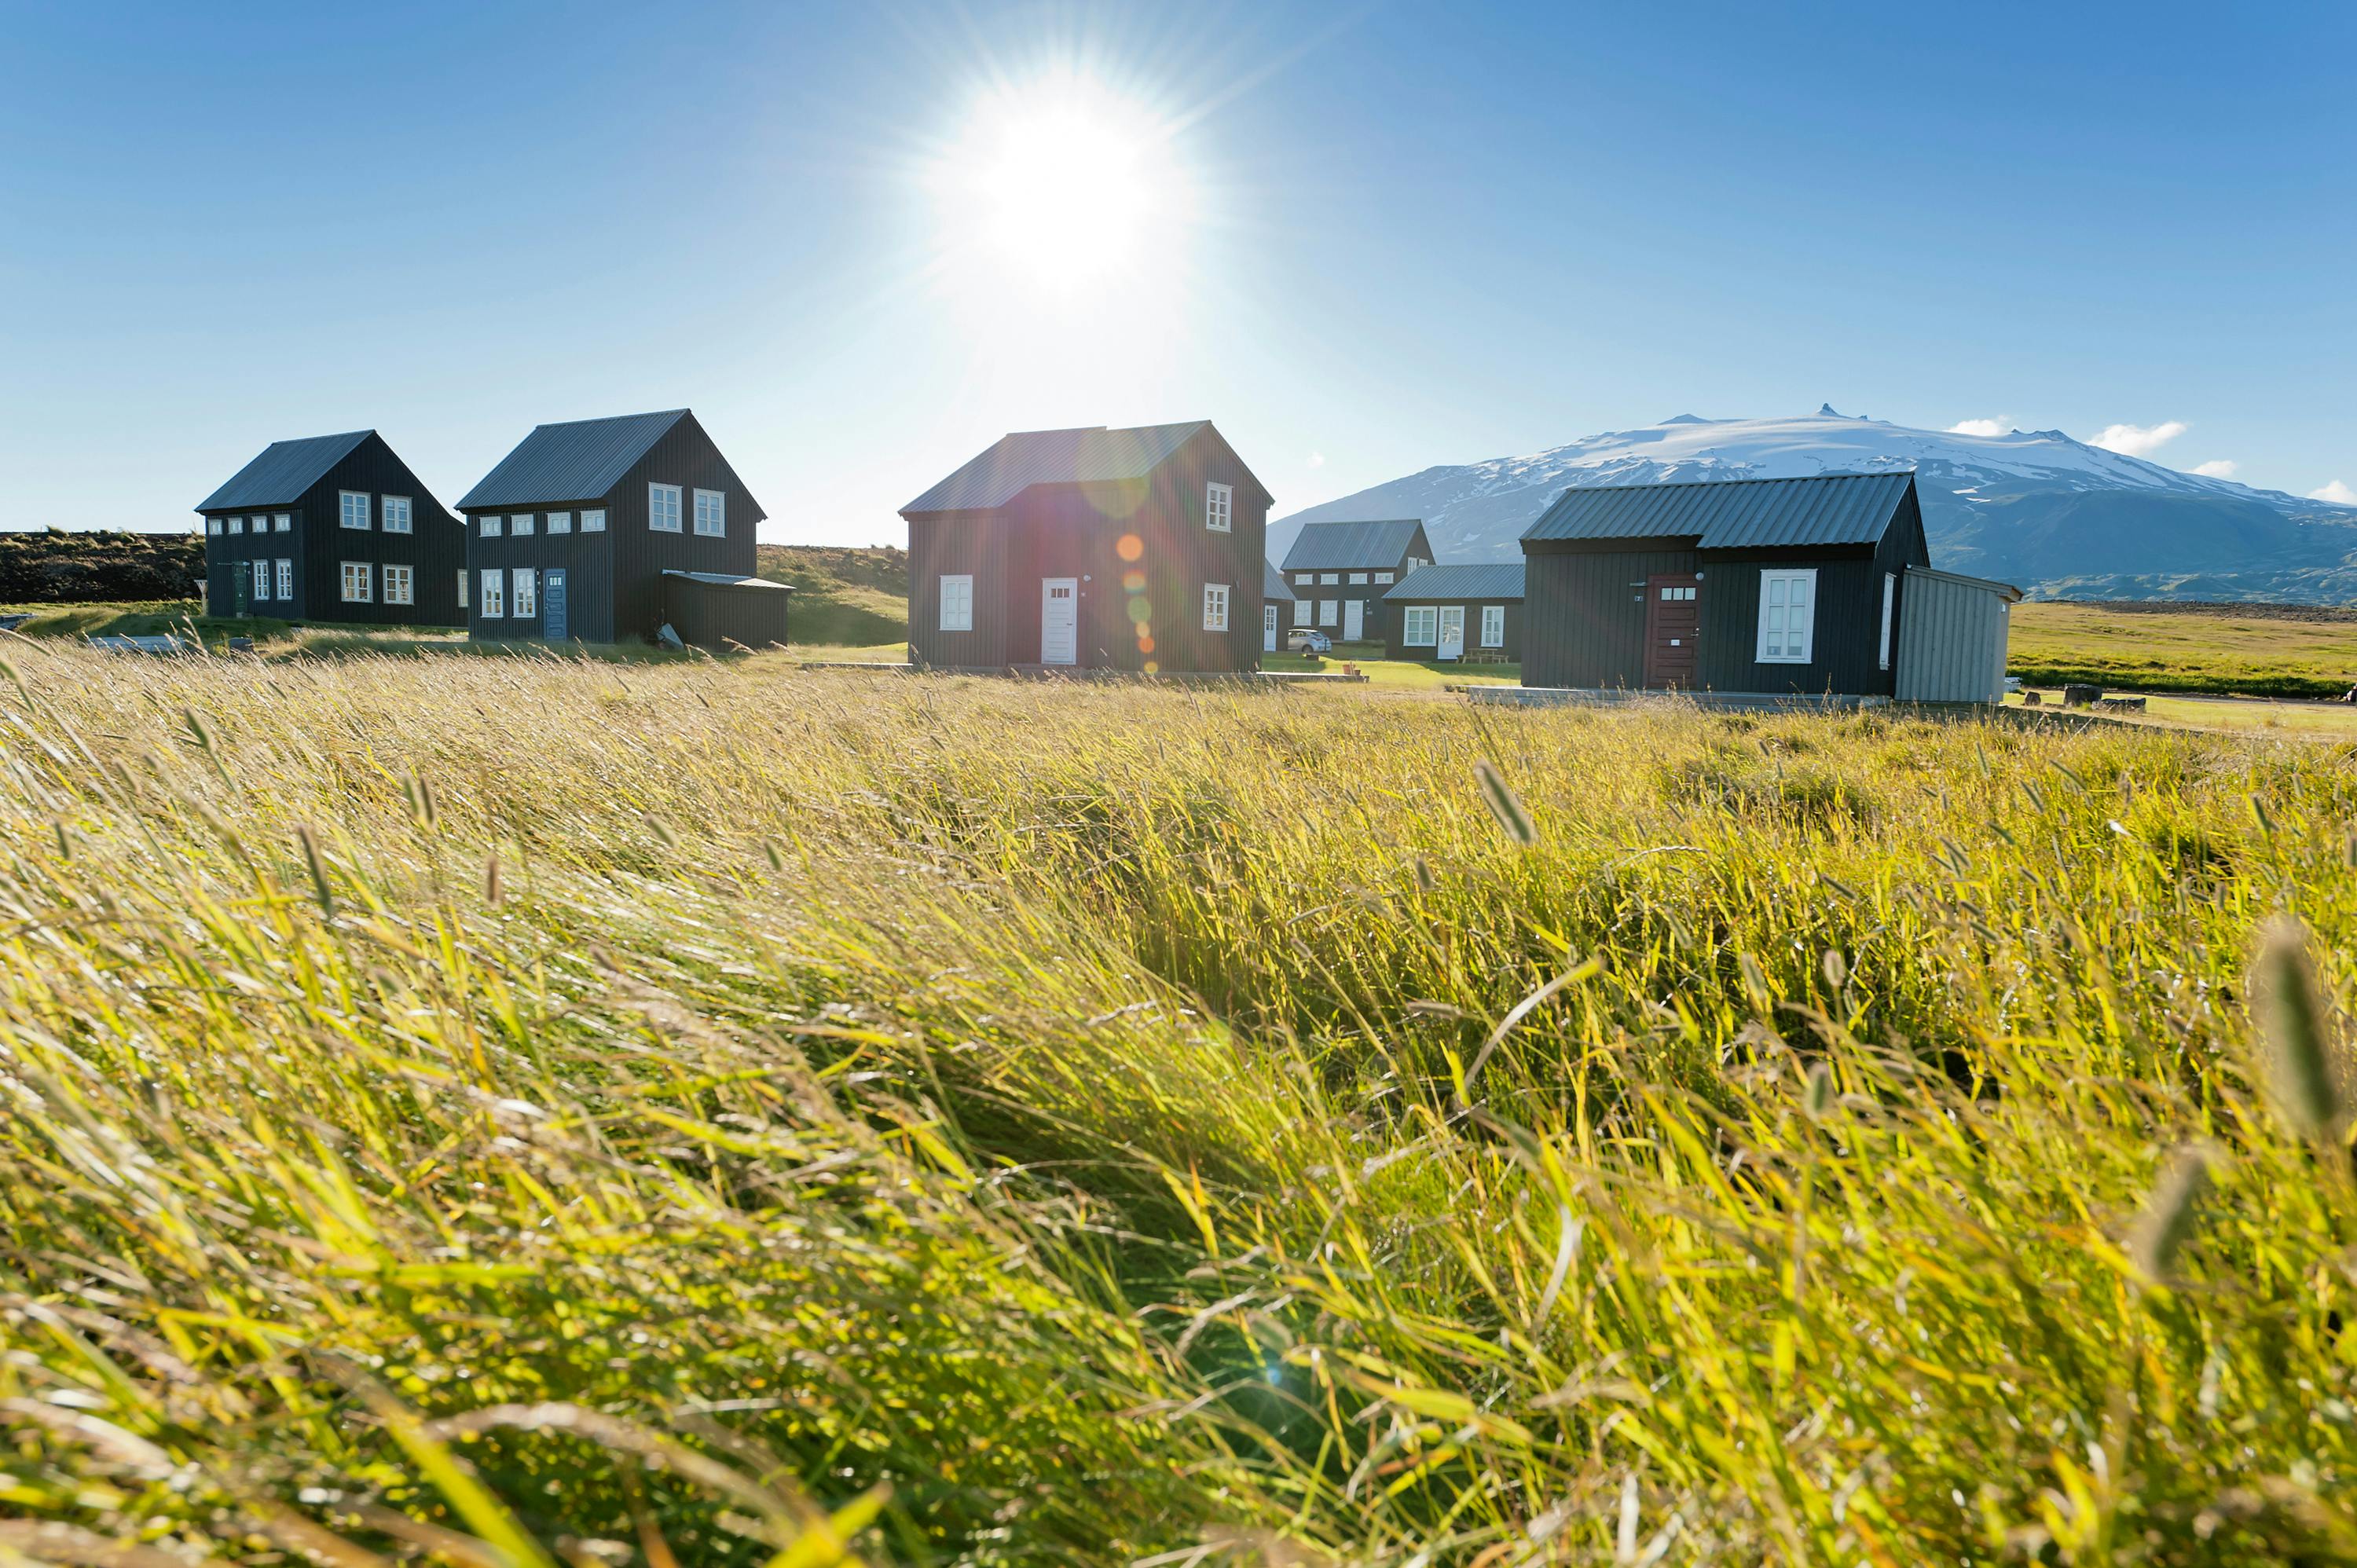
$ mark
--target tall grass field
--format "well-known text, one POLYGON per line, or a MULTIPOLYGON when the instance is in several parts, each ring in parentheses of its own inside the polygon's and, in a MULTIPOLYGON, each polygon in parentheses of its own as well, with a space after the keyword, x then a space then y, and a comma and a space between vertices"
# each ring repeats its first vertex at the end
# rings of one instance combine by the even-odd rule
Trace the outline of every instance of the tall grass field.
POLYGON ((2352 753, 2302 741, 1889 718, 1489 710, 1414 693, 1039 683, 798 671, 781 657, 629 666, 550 658, 134 660, 16 640, 0 682, 0 1558, 76 1563, 821 1564, 2260 1563, 2357 1556, 2357 1230, 2341 1015, 2357 928, 2352 753))

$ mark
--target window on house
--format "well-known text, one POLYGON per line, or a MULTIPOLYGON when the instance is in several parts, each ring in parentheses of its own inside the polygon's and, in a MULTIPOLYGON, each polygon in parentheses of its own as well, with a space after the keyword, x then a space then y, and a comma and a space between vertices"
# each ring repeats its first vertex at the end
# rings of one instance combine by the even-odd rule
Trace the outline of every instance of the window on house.
POLYGON ((1379 571, 1372 575, 1373 583, 1386 585, 1394 583, 1395 579, 1395 574, 1391 571, 1379 571))
POLYGON ((457 576, 457 606, 463 610, 468 607, 468 574, 465 568, 459 568, 457 576))
POLYGON ((1309 585, 1314 584, 1316 574, 1308 572, 1297 572, 1294 579, 1296 585, 1309 585))
POLYGON ((1225 484, 1212 483, 1206 486, 1206 523, 1209 530, 1221 532, 1232 532, 1232 488, 1225 484))
POLYGON ((498 618, 503 617, 505 574, 500 568, 482 569, 480 575, 480 616, 485 618, 498 618))
POLYGON ((341 562, 340 575, 340 596, 343 602, 370 602, 372 598, 372 565, 369 562, 341 562))
POLYGON ((221 536, 224 531, 223 523, 224 520, 216 517, 208 519, 208 533, 212 536, 221 536))
POLYGON ((1336 573, 1322 573, 1319 577, 1320 585, 1334 585, 1340 583, 1340 575, 1336 573))
POLYGON ((699 489, 694 491, 694 532, 698 536, 725 537, 725 492, 699 489))
POLYGON ((1202 628, 1207 631, 1224 631, 1228 629, 1230 589, 1226 585, 1206 584, 1203 592, 1203 617, 1202 628))
POLYGON ((252 597, 258 601, 266 601, 272 598, 272 581, 271 562, 257 559, 253 564, 253 580, 252 597))
POLYGON ((275 562, 276 596, 280 601, 291 601, 294 596, 293 562, 289 559, 280 559, 275 562))
POLYGON ((366 531, 371 526, 371 496, 367 492, 339 491, 339 524, 344 529, 366 531))
POLYGON ((1437 647, 1437 607, 1407 607, 1403 611, 1403 644, 1408 647, 1437 647))
POLYGON ((414 567, 402 564, 387 564, 383 569, 383 603, 412 606, 414 602, 414 567))
POLYGON ((479 518, 480 536, 486 538, 501 537, 503 531, 503 520, 500 515, 486 514, 479 518))
POLYGON ((388 533, 410 533, 414 532, 411 498, 386 495, 381 499, 381 512, 382 531, 388 533))
POLYGON ((1405 561, 1406 569, 1411 571, 1430 564, 1425 558, 1410 556, 1405 561))
POLYGON ((968 631, 973 629, 973 596, 974 579, 971 575, 942 575, 940 579, 940 614, 939 629, 945 631, 968 631))
POLYGON ((682 489, 676 485, 649 484, 649 523, 651 531, 678 533, 682 532, 682 489))
POLYGON ((530 567, 518 567, 513 569, 511 575, 512 607, 511 612, 511 618, 531 618, 536 614, 536 571, 530 567))
POLYGON ((607 515, 605 510, 590 510, 581 512, 581 532, 605 532, 607 524, 607 515))
POLYGON ((1504 625, 1505 610, 1503 606, 1483 606, 1481 611, 1480 647, 1486 649, 1501 649, 1504 642, 1504 625))
POLYGON ((552 535, 569 534, 573 530, 573 519, 570 511, 554 511, 546 515, 546 532, 552 535))
POLYGON ((1339 601, 1330 599, 1318 600, 1318 623, 1320 627, 1331 627, 1339 625, 1340 618, 1339 601))
POLYGON ((1363 572, 1349 574, 1349 583, 1352 585, 1365 585, 1369 583, 1369 574, 1363 572))
POLYGON ((244 531, 244 519, 241 517, 232 517, 228 520, 228 532, 233 535, 242 535, 244 531))
POLYGON ((1879 669, 1889 670, 1892 660, 1892 639, 1897 577, 1895 574, 1886 574, 1883 582, 1879 640, 1879 669))
POLYGON ((522 537, 532 535, 535 532, 534 514, 510 514, 509 526, 511 536, 522 537))
POLYGON ((1761 574, 1756 660, 1762 662, 1807 663, 1811 658, 1816 569, 1764 569, 1761 574))
POLYGON ((274 515, 274 532, 291 532, 291 514, 280 513, 274 515))

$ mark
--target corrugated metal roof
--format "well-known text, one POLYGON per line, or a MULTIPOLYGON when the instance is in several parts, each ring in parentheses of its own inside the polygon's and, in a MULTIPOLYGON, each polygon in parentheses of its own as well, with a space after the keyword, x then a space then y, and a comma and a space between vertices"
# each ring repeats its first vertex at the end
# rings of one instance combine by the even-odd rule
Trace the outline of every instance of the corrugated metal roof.
POLYGON ((199 511, 291 504, 298 499, 336 464, 375 432, 361 431, 273 443, 195 509, 199 511))
POLYGON ((1448 565, 1432 564, 1415 569, 1383 595, 1384 600, 1431 600, 1481 599, 1493 602, 1522 599, 1524 596, 1525 566, 1521 564, 1479 564, 1448 565))
POLYGON ((1403 559, 1421 524, 1421 519, 1314 522, 1304 525, 1283 562, 1284 570, 1331 570, 1394 567, 1403 559))
POLYGON ((726 574, 665 569, 662 575, 684 578, 713 585, 770 589, 789 592, 794 591, 791 585, 759 577, 726 574))
POLYGON ((590 500, 604 497, 648 450, 690 412, 684 409, 539 425, 457 503, 459 509, 590 500))
POLYGON ((1981 578, 1920 565, 1910 565, 1905 569, 1909 576, 1919 576, 1995 593, 2009 603, 2021 601, 2025 592, 2018 586, 1997 580, 1981 578))
POLYGON ((903 517, 957 510, 992 510, 1002 506, 1032 486, 1041 484, 1105 482, 1146 478, 1210 422, 1194 422, 1114 430, 1102 426, 1008 434, 901 510, 903 517))
POLYGON ((1265 600, 1291 602, 1297 597, 1291 588, 1287 585, 1281 571, 1275 564, 1265 562, 1265 568, 1264 596, 1265 600))
POLYGON ((1880 540, 1915 481, 1912 470, 1896 472, 1770 479, 1719 480, 1640 486, 1574 488, 1566 491, 1521 535, 1524 541, 1692 537, 1701 549, 1716 549, 1870 543, 1880 540))

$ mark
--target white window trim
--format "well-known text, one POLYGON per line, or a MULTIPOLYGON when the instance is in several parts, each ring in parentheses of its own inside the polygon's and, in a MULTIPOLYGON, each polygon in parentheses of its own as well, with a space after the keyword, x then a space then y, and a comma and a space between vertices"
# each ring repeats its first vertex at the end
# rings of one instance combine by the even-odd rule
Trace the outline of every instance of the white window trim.
POLYGON ((382 603, 414 606, 414 569, 409 565, 398 564, 387 564, 382 568, 382 603), (396 583, 401 590, 396 594, 396 583))
POLYGON ((568 511, 553 511, 546 514, 545 532, 551 535, 570 534, 573 531, 572 513, 568 511))
POLYGON ((293 563, 291 558, 280 558, 275 561, 276 597, 280 602, 291 601, 294 596, 293 563))
POLYGON ((291 514, 286 513, 274 514, 274 532, 291 532, 291 514))
POLYGON ((726 530, 725 505, 725 491, 699 489, 693 490, 694 532, 696 536, 725 538, 726 530), (714 527, 705 527, 705 502, 711 501, 714 527))
POLYGON ((1340 627, 1340 601, 1333 599, 1322 599, 1318 601, 1318 624, 1320 628, 1340 627))
POLYGON ((340 528, 356 532, 371 531, 373 524, 373 507, 371 492, 339 491, 339 517, 340 528), (361 520, 357 522, 352 521, 355 501, 360 503, 357 510, 361 520))
POLYGON ((1228 585, 1206 583, 1204 586, 1203 611, 1203 629, 1207 631, 1226 631, 1229 628, 1230 588, 1228 585))
POLYGON ((1403 646, 1412 648, 1437 648, 1438 641, 1437 606, 1410 606, 1403 608, 1403 646))
MULTIPOLYGON (((1755 661, 1764 663, 1807 664, 1813 660, 1813 619, 1817 605, 1815 568, 1763 568, 1760 572, 1755 661), (1770 600, 1770 585, 1777 580, 1805 585, 1806 619, 1800 628, 1800 652, 1780 651, 1772 656, 1768 652, 1770 600)), ((1792 628, 1788 622, 1785 647, 1791 648, 1792 628)))
POLYGON ((1310 625, 1313 612, 1313 603, 1307 599, 1296 599, 1294 603, 1293 625, 1298 627, 1306 627, 1310 625))
POLYGON ((1886 671, 1891 669, 1895 596, 1898 577, 1896 574, 1886 573, 1884 576, 1880 622, 1878 668, 1886 671))
POLYGON ((502 514, 482 514, 479 519, 480 538, 501 538, 504 531, 504 519, 502 514))
POLYGON ((1484 649, 1501 649, 1504 644, 1505 606, 1482 606, 1479 646, 1484 649), (1494 636, 1492 632, 1493 617, 1495 628, 1494 636))
POLYGON ((1350 584, 1355 585, 1361 585, 1369 584, 1369 574, 1364 572, 1350 573, 1348 579, 1350 584))
POLYGON ((257 558, 253 563, 251 598, 257 603, 273 601, 273 562, 257 558))
POLYGON ((373 603, 375 590, 373 563, 345 561, 339 564, 339 602, 353 604, 373 603), (361 591, 356 596, 352 590, 355 580, 355 567, 358 571, 357 580, 361 591))
POLYGON ((966 632, 974 629, 974 575, 969 574, 942 575, 938 580, 938 629, 946 632, 966 632), (954 599, 956 607, 953 613, 952 605, 954 599))
POLYGON ((531 618, 537 616, 537 579, 535 568, 526 566, 512 568, 510 601, 511 618, 531 618))
POLYGON ((225 529, 225 519, 216 517, 208 519, 208 532, 210 536, 218 537, 223 535, 225 529))
POLYGON ((1340 580, 1339 573, 1329 573, 1321 574, 1318 585, 1338 585, 1340 580))
POLYGON ((1380 571, 1372 574, 1373 583, 1381 585, 1389 585, 1394 583, 1395 579, 1395 574, 1391 571, 1380 571))
POLYGON ((535 534, 535 513, 509 514, 509 532, 511 537, 530 537, 535 534))
POLYGON ((580 515, 581 519, 580 530, 583 533, 606 532, 606 511, 602 509, 585 510, 580 515))
POLYGON ((650 531, 677 533, 683 532, 684 523, 682 513, 683 491, 680 486, 650 482, 648 489, 648 510, 650 531))
POLYGON ((379 508, 382 520, 382 532, 407 534, 414 532, 414 514, 411 497, 385 495, 379 499, 379 508), (398 527, 394 521, 398 512, 398 527))
POLYGON ((462 611, 469 607, 469 573, 464 567, 457 569, 457 605, 462 611))
POLYGON ((1206 526, 1211 532, 1232 532, 1232 487, 1227 484, 1211 483, 1206 486, 1206 526))
POLYGON ((479 615, 481 618, 503 618, 505 599, 505 571, 499 568, 483 568, 480 576, 480 605, 479 615))
POLYGON ((229 526, 229 532, 233 535, 242 535, 244 529, 244 519, 241 517, 231 517, 227 520, 229 526))
POLYGON ((1316 574, 1311 572, 1298 572, 1295 575, 1294 581, 1296 585, 1314 585, 1316 574))

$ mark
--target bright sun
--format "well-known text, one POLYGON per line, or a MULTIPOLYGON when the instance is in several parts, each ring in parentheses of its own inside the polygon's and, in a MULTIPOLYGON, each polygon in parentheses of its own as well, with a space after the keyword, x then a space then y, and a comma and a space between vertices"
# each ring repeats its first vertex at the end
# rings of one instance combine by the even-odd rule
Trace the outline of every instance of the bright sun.
POLYGON ((1085 77, 1069 76, 998 89, 983 101, 944 161, 938 185, 957 249, 978 243, 1005 273, 1059 293, 1084 292, 1168 261, 1156 248, 1178 243, 1188 217, 1189 191, 1171 145, 1171 131, 1144 106, 1085 77))

